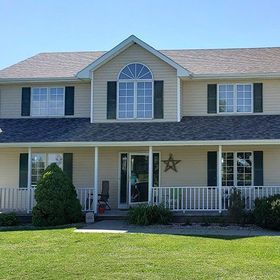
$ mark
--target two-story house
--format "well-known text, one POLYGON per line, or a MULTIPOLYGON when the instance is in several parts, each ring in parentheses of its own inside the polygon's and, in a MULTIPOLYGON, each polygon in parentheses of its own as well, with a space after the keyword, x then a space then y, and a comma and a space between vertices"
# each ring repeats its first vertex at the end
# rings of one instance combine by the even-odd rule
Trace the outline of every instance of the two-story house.
POLYGON ((34 188, 47 165, 55 161, 72 179, 84 210, 96 210, 98 194, 104 181, 109 181, 109 203, 112 209, 124 209, 140 203, 163 203, 172 210, 195 211, 222 211, 227 209, 230 190, 235 186, 241 190, 247 209, 253 208, 254 198, 280 192, 280 48, 193 50, 156 50, 133 35, 108 52, 75 52, 41 53, 0 71, 0 210, 29 211, 34 203, 34 188))

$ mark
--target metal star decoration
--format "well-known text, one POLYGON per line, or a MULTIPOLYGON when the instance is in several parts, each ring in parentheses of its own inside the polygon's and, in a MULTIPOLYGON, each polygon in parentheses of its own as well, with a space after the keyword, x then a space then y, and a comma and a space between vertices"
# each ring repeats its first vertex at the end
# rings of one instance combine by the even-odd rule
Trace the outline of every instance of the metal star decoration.
POLYGON ((175 170, 173 171, 178 172, 176 166, 180 161, 181 163, 181 160, 176 160, 173 158, 173 154, 171 153, 170 152, 169 157, 167 160, 162 160, 162 161, 166 166, 165 165, 165 170, 163 171, 167 172, 170 169, 175 170))

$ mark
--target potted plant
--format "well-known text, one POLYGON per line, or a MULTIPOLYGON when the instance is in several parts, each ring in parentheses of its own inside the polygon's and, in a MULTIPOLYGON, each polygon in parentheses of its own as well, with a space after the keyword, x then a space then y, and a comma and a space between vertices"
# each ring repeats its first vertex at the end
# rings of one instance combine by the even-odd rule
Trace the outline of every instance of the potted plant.
POLYGON ((101 203, 100 205, 99 203, 98 210, 99 215, 100 214, 104 214, 106 206, 105 204, 101 203))

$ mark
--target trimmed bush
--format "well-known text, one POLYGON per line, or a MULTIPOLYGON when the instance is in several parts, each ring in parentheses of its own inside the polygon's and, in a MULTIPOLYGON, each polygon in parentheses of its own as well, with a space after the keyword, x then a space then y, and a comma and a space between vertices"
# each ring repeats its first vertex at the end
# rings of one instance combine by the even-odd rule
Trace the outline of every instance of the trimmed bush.
POLYGON ((15 213, 1 213, 0 216, 0 226, 14 226, 18 225, 18 221, 15 213))
POLYGON ((75 188, 70 179, 55 163, 54 163, 47 167, 37 185, 35 192, 35 198, 37 203, 32 212, 32 223, 37 226, 50 226, 68 224, 77 222, 81 221, 82 215, 81 206, 79 201, 77 195, 75 188))
POLYGON ((150 205, 142 204, 138 206, 129 210, 129 223, 139 225, 163 224, 168 224, 172 219, 172 214, 170 210, 166 208, 162 205, 156 206, 158 205, 150 205))
POLYGON ((254 214, 255 222, 258 225, 264 228, 267 228, 276 230, 280 230, 280 195, 275 195, 273 196, 261 198, 257 198, 255 201, 255 208, 253 214, 254 214))
POLYGON ((244 207, 244 203, 242 199, 241 193, 238 189, 234 188, 229 197, 229 203, 228 214, 232 221, 238 223, 243 223, 244 219, 245 212, 244 207))

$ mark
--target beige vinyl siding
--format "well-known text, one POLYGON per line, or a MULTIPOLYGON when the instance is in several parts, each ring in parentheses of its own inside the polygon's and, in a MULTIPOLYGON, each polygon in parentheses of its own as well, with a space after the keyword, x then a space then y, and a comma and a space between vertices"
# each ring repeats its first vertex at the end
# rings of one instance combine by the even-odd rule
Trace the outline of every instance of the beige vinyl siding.
POLYGON ((183 116, 189 116, 210 115, 207 112, 207 84, 232 83, 263 83, 263 114, 280 114, 280 80, 258 80, 253 79, 249 80, 233 80, 229 81, 225 80, 194 81, 183 81, 183 95, 182 99, 183 107, 183 116))
MULTIPOLYGON (((21 101, 22 87, 53 87, 57 86, 60 87, 71 86, 75 86, 75 96, 74 117, 85 117, 90 118, 90 83, 80 83, 72 84, 74 83, 69 84, 63 83, 49 83, 47 84, 35 84, 13 85, 5 85, 0 86, 0 118, 21 118, 21 101)), ((73 117, 72 115, 67 117, 73 117)))
MULTIPOLYGON (((94 149, 78 148, 73 149, 59 148, 52 149, 50 148, 44 148, 36 149, 32 149, 32 153, 73 153, 73 182, 75 186, 79 188, 92 187, 93 185, 94 155, 94 149)), ((20 153, 28 153, 27 149, 1 148, 0 151, 0 187, 19 187, 19 161, 20 153)))
POLYGON ((107 115, 107 81, 117 81, 118 75, 122 68, 127 64, 137 62, 145 64, 152 72, 155 80, 164 80, 164 120, 169 121, 176 121, 176 89, 177 85, 176 76, 176 70, 166 63, 136 44, 135 44, 130 47, 99 68, 93 73, 94 109, 94 121, 99 122, 113 121, 111 120, 107 120, 106 113, 107 115))

